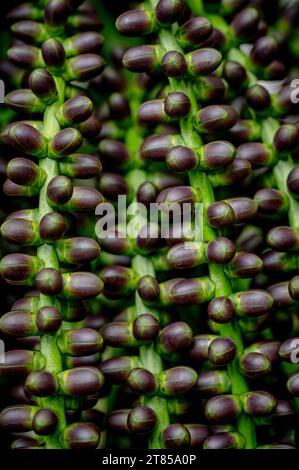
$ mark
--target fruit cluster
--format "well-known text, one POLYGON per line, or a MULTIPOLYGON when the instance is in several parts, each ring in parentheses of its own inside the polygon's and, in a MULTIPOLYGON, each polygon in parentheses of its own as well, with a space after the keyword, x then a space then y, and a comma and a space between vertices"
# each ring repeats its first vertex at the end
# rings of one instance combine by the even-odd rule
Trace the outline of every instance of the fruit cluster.
POLYGON ((15 436, 12 448, 129 448, 140 447, 177 449, 272 448, 296 448, 299 409, 299 263, 299 134, 298 105, 294 85, 298 47, 299 2, 274 0, 270 6, 261 0, 149 0, 143 3, 123 2, 119 16, 104 2, 90 3, 72 0, 50 0, 20 5, 8 14, 14 39, 3 68, 12 81, 12 90, 6 96, 6 106, 14 112, 1 134, 7 176, 3 188, 9 206, 2 225, 3 249, 9 252, 1 260, 0 271, 7 288, 8 313, 1 312, 0 329, 6 342, 13 338, 0 369, 0 383, 9 402, 0 415, 0 425, 15 436), (111 207, 115 224, 110 225, 111 207), (105 27, 100 35, 101 17, 105 27))

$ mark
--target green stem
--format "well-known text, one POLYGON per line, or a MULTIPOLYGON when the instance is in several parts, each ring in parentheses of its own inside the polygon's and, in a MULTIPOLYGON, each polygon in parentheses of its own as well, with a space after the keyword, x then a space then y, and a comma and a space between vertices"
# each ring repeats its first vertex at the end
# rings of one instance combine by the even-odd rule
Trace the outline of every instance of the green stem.
MULTIPOLYGON (((149 449, 159 449, 164 448, 162 437, 163 430, 169 425, 169 417, 167 399, 156 396, 152 398, 145 397, 145 402, 146 405, 153 409, 157 417, 157 425, 154 431, 149 438, 149 449)), ((144 368, 155 374, 163 373, 163 366, 161 358, 157 352, 153 343, 140 346, 140 358, 144 368)), ((140 277, 147 275, 155 276, 153 265, 151 260, 137 254, 133 259, 132 263, 132 267, 140 277)), ((137 316, 149 311, 159 319, 159 314, 155 311, 151 311, 148 306, 144 305, 137 291, 135 295, 136 303, 136 312, 137 316)))
MULTIPOLYGON (((228 366, 228 372, 231 379, 232 387, 232 393, 236 395, 242 395, 248 391, 248 385, 244 377, 240 373, 237 366, 238 359, 242 356, 244 349, 241 332, 236 319, 232 321, 219 326, 219 331, 222 336, 227 336, 234 340, 237 347, 237 357, 228 366)), ((213 188, 205 172, 195 171, 190 173, 190 181, 191 185, 201 191, 205 210, 214 200, 213 188)), ((216 287, 215 295, 227 297, 232 293, 232 288, 229 280, 225 274, 222 266, 217 264, 209 263, 209 274, 216 287)), ((238 431, 244 436, 246 443, 246 448, 256 448, 255 426, 252 419, 242 413, 237 422, 238 431)), ((206 222, 206 217, 204 223, 204 238, 206 242, 214 240, 218 235, 206 222)))
MULTIPOLYGON (((231 338, 235 341, 238 353, 234 361, 228 365, 228 372, 230 376, 232 385, 232 394, 241 395, 245 393, 249 390, 248 385, 245 379, 240 373, 237 366, 237 362, 243 353, 244 349, 241 331, 236 320, 232 321, 219 327, 220 334, 231 338)), ((173 91, 182 90, 187 94, 191 102, 192 107, 192 111, 187 118, 181 120, 181 133, 184 141, 187 146, 197 151, 202 144, 201 138, 195 130, 193 124, 193 115, 197 110, 197 100, 191 86, 184 81, 171 80, 170 85, 173 91)), ((191 185, 202 195, 202 201, 204 208, 204 213, 208 206, 215 201, 213 188, 208 178, 207 174, 199 170, 195 170, 190 172, 189 176, 191 185)), ((222 266, 211 263, 209 265, 209 274, 216 287, 216 295, 228 297, 232 292, 232 288, 229 280, 226 276, 222 266)), ((237 419, 237 427, 239 432, 244 436, 246 444, 246 448, 255 448, 256 444, 255 427, 252 419, 244 414, 237 419)), ((159 35, 161 44, 166 51, 175 50, 181 51, 181 49, 172 33, 167 30, 162 30, 159 35)), ((208 242, 214 240, 217 236, 217 232, 207 225, 206 218, 204 220, 204 241, 208 242)))
MULTIPOLYGON (((153 409, 157 418, 157 424, 155 429, 149 438, 149 449, 158 449, 165 448, 162 437, 163 431, 170 423, 167 400, 161 397, 156 396, 151 398, 145 397, 143 403, 153 409)), ((140 130, 137 119, 137 110, 142 101, 142 96, 135 96, 135 99, 130 101, 132 120, 132 125, 126 135, 126 145, 131 155, 136 163, 138 150, 141 139, 140 130)), ((143 367, 155 374, 163 373, 163 364, 160 355, 155 351, 155 346, 152 342, 151 344, 142 345, 139 350, 140 357, 143 367)), ((137 254, 132 261, 132 267, 136 274, 140 277, 147 275, 155 276, 154 268, 151 259, 137 254)), ((145 171, 139 169, 135 169, 130 172, 128 179, 135 194, 138 188, 143 182, 147 180, 147 175, 145 171)), ((137 316, 147 312, 152 314, 159 319, 159 313, 144 305, 137 291, 135 295, 136 314, 137 316)))
MULTIPOLYGON (((287 183, 288 175, 294 168, 293 160, 290 154, 287 160, 280 160, 275 166, 273 170, 275 177, 278 189, 284 193, 288 195, 289 201, 289 208, 288 212, 289 224, 294 230, 299 231, 299 201, 293 198, 292 194, 289 192, 287 183)), ((273 139, 276 132, 279 127, 279 122, 272 118, 268 118, 263 124, 263 141, 270 145, 273 143, 273 139)), ((293 404, 298 417, 299 417, 299 401, 298 397, 293 399, 293 404)))
MULTIPOLYGON (((290 155, 286 161, 281 160, 274 166, 273 173, 275 177, 278 189, 288 195, 290 204, 288 214, 290 226, 296 230, 299 230, 299 220, 298 216, 299 212, 299 202, 295 200, 289 191, 287 185, 287 179, 290 172, 294 167, 292 159, 290 155)), ((262 141, 272 147, 275 133, 279 129, 280 125, 279 120, 272 117, 269 117, 262 122, 262 141)), ((248 70, 250 66, 248 58, 241 50, 231 49, 228 54, 228 58, 231 60, 235 60, 245 67, 247 71, 249 79, 249 84, 252 85, 257 83, 258 79, 252 71, 248 70)), ((294 398, 293 402, 298 416, 299 416, 299 406, 298 399, 294 398)), ((258 122, 258 118, 252 110, 253 116, 258 122)))
MULTIPOLYGON (((294 163, 290 155, 287 160, 280 160, 275 166, 273 170, 277 185, 278 189, 285 194, 287 194, 289 199, 289 209, 288 214, 290 226, 296 230, 299 230, 299 222, 298 218, 299 210, 299 201, 293 198, 291 194, 288 189, 287 182, 288 176, 290 172, 294 169, 294 163)), ((262 138, 263 142, 269 145, 273 144, 274 135, 279 127, 279 123, 276 119, 272 118, 268 118, 263 122, 262 131, 262 138)))
MULTIPOLYGON (((59 442, 59 436, 65 427, 66 423, 64 404, 64 399, 61 394, 38 399, 41 407, 52 409, 58 418, 58 423, 55 432, 45 437, 46 445, 48 449, 62 448, 59 442)), ((45 369, 50 372, 55 376, 63 370, 61 355, 57 345, 57 339, 59 332, 54 335, 48 334, 41 336, 41 352, 45 358, 46 362, 45 369)), ((65 85, 63 79, 55 77, 55 80, 58 92, 58 100, 46 109, 44 116, 44 123, 45 135, 49 140, 61 129, 56 118, 56 111, 64 102, 64 89, 65 85)), ((47 177, 40 191, 39 208, 39 219, 52 210, 47 201, 46 193, 48 184, 50 180, 59 174, 57 161, 47 157, 48 158, 41 159, 39 164, 40 168, 44 170, 47 177)), ((37 249, 37 254, 47 268, 59 269, 59 263, 54 245, 44 244, 37 249)), ((47 296, 40 294, 40 307, 49 306, 59 307, 57 299, 54 297, 47 296)))
POLYGON ((275 167, 273 171, 277 182, 278 189, 283 192, 289 196, 289 220, 290 226, 296 230, 299 230, 299 216, 298 218, 299 210, 299 202, 292 197, 288 189, 287 184, 287 179, 289 174, 294 168, 294 166, 291 157, 286 161, 279 161, 275 167))
MULTIPOLYGON (((156 396, 151 398, 145 397, 144 404, 152 408, 156 415, 157 419, 157 424, 155 429, 149 438, 149 449, 160 449, 164 447, 162 436, 163 431, 170 423, 167 400, 160 397, 156 396)), ((160 355, 156 352, 154 344, 152 343, 140 346, 139 353, 141 362, 144 368, 150 371, 154 374, 158 374, 163 372, 163 364, 160 355)), ((132 260, 132 267, 136 274, 140 277, 147 275, 155 276, 155 271, 151 259, 137 254, 132 260)), ((140 184, 148 179, 145 171, 137 169, 131 171, 129 177, 135 194, 140 184)), ((159 313, 145 305, 136 290, 135 298, 136 312, 136 316, 146 313, 151 313, 159 320, 159 313)), ((130 152, 135 148, 135 143, 133 149, 130 147, 131 137, 131 132, 127 137, 127 145, 130 152)), ((135 139, 138 134, 137 124, 135 122, 135 139)))
POLYGON ((203 0, 187 0, 187 2, 192 11, 192 13, 200 16, 205 14, 203 0))

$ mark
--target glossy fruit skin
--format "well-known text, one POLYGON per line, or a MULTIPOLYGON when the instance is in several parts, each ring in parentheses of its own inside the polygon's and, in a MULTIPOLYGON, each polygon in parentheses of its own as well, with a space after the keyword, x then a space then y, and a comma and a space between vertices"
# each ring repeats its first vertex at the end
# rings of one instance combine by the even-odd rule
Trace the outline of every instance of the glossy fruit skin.
POLYGON ((55 377, 50 373, 46 371, 32 371, 27 378, 25 384, 25 389, 30 393, 37 396, 47 396, 51 395, 57 391, 57 385, 55 377))
POLYGON ((234 126, 237 121, 237 115, 234 109, 227 105, 220 106, 218 105, 211 105, 202 109, 197 115, 197 121, 199 128, 203 133, 207 133, 216 132, 227 130, 234 126))
POLYGON ((56 430, 58 420, 56 415, 52 410, 48 409, 41 409, 34 415, 32 426, 35 433, 39 435, 46 435, 50 434, 56 430))
POLYGON ((186 60, 183 54, 177 51, 168 51, 163 57, 161 67, 164 74, 169 77, 178 78, 182 78, 187 72, 188 68, 186 60))
POLYGON ((147 370, 142 368, 136 368, 132 369, 127 378, 127 383, 130 388, 135 392, 143 395, 147 395, 156 394, 158 387, 157 382, 153 374, 147 370))
POLYGON ((173 396, 185 393, 193 388, 196 382, 197 378, 197 374, 195 370, 189 367, 181 366, 169 369, 163 372, 160 380, 159 395, 162 396, 173 396))
POLYGON ((61 438, 62 442, 67 449, 95 449, 99 442, 100 436, 100 432, 96 425, 92 423, 74 423, 65 429, 61 438))
POLYGON ((60 388, 64 394, 74 396, 90 396, 98 394, 103 386, 104 382, 104 378, 102 373, 95 368, 89 367, 78 367, 58 374, 58 379, 60 388))
POLYGON ((130 49, 124 54, 123 59, 123 65, 130 70, 134 72, 151 72, 159 67, 159 56, 161 52, 158 47, 144 45, 146 46, 138 46, 130 49))
POLYGON ((156 17, 159 23, 167 25, 174 23, 177 21, 181 22, 182 21, 190 16, 190 9, 188 5, 180 0, 159 0, 156 7, 155 12, 156 17))
POLYGON ((191 46, 199 44, 208 38, 212 33, 213 27, 211 23, 206 17, 195 16, 182 25, 179 31, 178 38, 181 45, 191 46))
POLYGON ((151 17, 146 13, 148 12, 136 9, 124 13, 118 17, 116 24, 117 29, 122 33, 129 36, 137 36, 141 34, 146 34, 151 32, 154 28, 155 24, 151 17))
POLYGON ((129 412, 127 422, 129 430, 134 433, 139 434, 145 434, 153 431, 156 425, 157 420, 156 416, 154 412, 151 408, 144 406, 134 408, 129 412))
POLYGON ((230 338, 226 337, 220 337, 222 338, 217 338, 210 343, 208 350, 208 359, 215 365, 223 365, 228 363, 232 361, 235 357, 237 349, 235 343, 230 338))
POLYGON ((199 374, 196 386, 196 390, 200 393, 200 395, 204 397, 208 397, 220 395, 223 393, 229 393, 231 390, 231 381, 226 371, 207 371, 199 374))
POLYGON ((223 396, 214 397, 209 400, 206 405, 205 409, 205 413, 207 418, 210 422, 219 423, 225 423, 229 422, 237 417, 241 412, 241 408, 240 404, 238 400, 232 396, 223 395, 223 396))
POLYGON ((240 449, 244 448, 244 440, 241 435, 237 433, 227 432, 220 432, 215 434, 208 437, 205 441, 203 447, 205 449, 229 449, 231 448, 236 449, 240 449))
POLYGON ((190 100, 186 94, 179 92, 175 92, 167 95, 167 96, 164 102, 164 107, 166 114, 170 117, 175 119, 179 119, 185 117, 189 113, 191 106, 190 100))

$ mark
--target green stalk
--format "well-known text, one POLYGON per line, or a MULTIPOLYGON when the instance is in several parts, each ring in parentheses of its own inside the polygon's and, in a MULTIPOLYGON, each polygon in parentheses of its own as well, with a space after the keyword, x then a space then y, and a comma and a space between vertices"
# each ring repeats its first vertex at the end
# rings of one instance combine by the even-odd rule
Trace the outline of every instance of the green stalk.
POLYGON ((278 189, 288 195, 290 204, 289 208, 289 212, 288 214, 289 218, 290 226, 296 230, 299 230, 299 220, 298 216, 299 212, 299 202, 293 198, 288 189, 287 184, 287 179, 290 172, 294 169, 294 165, 290 156, 287 161, 280 161, 275 167, 273 171, 277 182, 278 189))
MULTIPOLYGON (((275 166, 273 170, 275 177, 278 189, 287 195, 289 199, 289 206, 288 215, 289 223, 292 228, 297 231, 299 230, 299 201, 293 198, 292 194, 288 191, 287 180, 289 173, 293 170, 294 166, 293 161, 291 155, 290 155, 287 160, 280 160, 275 166)), ((278 121, 272 118, 268 118, 263 125, 263 141, 271 146, 274 136, 276 132, 279 127, 278 121)), ((294 407, 299 418, 299 398, 293 398, 294 407)))
MULTIPOLYGON (((157 426, 149 438, 149 449, 159 449, 164 448, 162 437, 163 430, 168 426, 170 422, 168 411, 167 399, 155 396, 151 398, 145 397, 144 404, 152 408, 156 415, 157 419, 157 426)), ((163 366, 161 358, 155 349, 154 343, 149 343, 141 346, 139 350, 140 357, 143 367, 154 374, 158 374, 163 372, 163 366)), ((126 137, 126 141, 127 147, 135 161, 136 160, 140 142, 142 139, 139 137, 140 131, 136 117, 138 108, 141 101, 135 98, 131 103, 131 115, 133 116, 134 124, 128 131, 126 137)), ((132 267, 136 274, 140 277, 147 275, 155 276, 155 271, 151 259, 137 254, 132 260, 132 267)), ((137 169, 130 172, 130 180, 132 184, 135 195, 138 188, 147 178, 146 172, 137 169)), ((146 313, 151 313, 159 320, 159 313, 154 311, 144 304, 136 290, 135 298, 136 312, 136 316, 146 313)))
MULTIPOLYGON (((151 398, 145 397, 144 404, 153 409, 157 417, 157 425, 154 431, 149 438, 149 449, 159 449, 164 448, 162 437, 163 430, 170 424, 169 418, 167 400, 167 399, 156 396, 151 398)), ((163 372, 163 364, 160 356, 155 349, 154 343, 151 343, 140 346, 140 357, 143 367, 154 374, 158 374, 163 372)), ((155 276, 152 260, 136 254, 132 261, 132 267, 140 277, 147 275, 155 276)), ((159 314, 143 304, 142 300, 137 291, 135 295, 136 311, 137 316, 146 313, 152 313, 155 317, 159 319, 159 314)))
POLYGON ((203 15, 205 14, 204 9, 203 0, 187 0, 187 2, 189 5, 193 13, 199 15, 203 15))
MULTIPOLYGON (((137 111, 143 100, 143 93, 136 93, 137 87, 135 83, 134 75, 132 74, 130 83, 132 83, 128 91, 128 100, 130 104, 132 123, 126 133, 126 146, 130 153, 133 161, 135 169, 130 171, 128 175, 128 179, 135 195, 141 183, 147 180, 147 176, 146 172, 138 168, 138 152, 142 139, 141 131, 137 119, 137 111)), ((163 430, 170 424, 167 399, 156 396, 149 398, 144 396, 144 404, 152 408, 156 415, 157 419, 157 426, 149 438, 149 449, 159 449, 164 448, 162 436, 163 430)), ((144 368, 155 374, 163 373, 163 364, 160 356, 155 349, 154 343, 142 345, 139 349, 140 358, 144 368)), ((150 257, 145 257, 137 254, 132 260, 132 267, 135 272, 140 277, 147 275, 155 276, 155 272, 153 264, 150 257)), ((157 311, 145 306, 137 291, 135 296, 136 316, 146 313, 151 313, 159 320, 159 314, 157 311)))
MULTIPOLYGON (((292 158, 290 155, 287 160, 281 160, 274 166, 273 171, 276 181, 278 189, 288 195, 290 204, 288 214, 290 226, 296 230, 299 229, 299 220, 298 216, 299 212, 299 202, 295 200, 288 190, 287 183, 287 176, 294 167, 292 158)), ((269 117, 262 121, 262 141, 272 147, 275 133, 280 128, 279 120, 272 117, 269 117)), ((249 71, 250 65, 248 57, 239 49, 231 48, 228 53, 228 59, 237 61, 244 66, 247 71, 249 82, 251 86, 257 83, 258 79, 250 69, 249 71)), ((294 397, 293 401, 298 417, 299 415, 299 399, 294 397)), ((252 116, 258 121, 259 119, 254 111, 252 111, 252 116)), ((200 14, 198 7, 192 11, 197 14, 200 14)), ((196 0, 189 0, 192 4, 196 3, 196 0)), ((228 27, 227 22, 225 28, 228 27)))
MULTIPOLYGON (((230 376, 232 384, 232 393, 240 396, 249 390, 248 385, 245 379, 238 370, 237 366, 237 362, 244 350, 242 336, 239 326, 236 320, 232 321, 219 327, 220 334, 224 336, 228 336, 235 341, 238 353, 236 359, 228 365, 228 372, 230 376)), ((181 133, 186 146, 190 147, 196 152, 202 144, 201 138, 195 130, 193 124, 193 115, 197 110, 197 102, 196 97, 191 86, 183 80, 169 79, 171 91, 181 91, 187 94, 191 102, 192 111, 187 118, 181 120, 180 124, 181 128, 181 133)), ((199 191, 202 196, 202 201, 204 208, 204 215, 208 206, 215 201, 213 188, 206 174, 199 170, 194 170, 189 173, 190 184, 199 191)), ((211 263, 209 265, 209 274, 216 287, 216 296, 223 296, 228 297, 233 291, 229 280, 226 276, 222 266, 211 263)), ((256 447, 255 427, 252 419, 244 414, 241 414, 237 421, 237 430, 244 436, 246 448, 250 449, 256 447)), ((161 44, 166 51, 176 50, 182 53, 182 51, 173 34, 168 30, 162 29, 159 34, 161 44)), ((217 232, 207 225, 206 218, 204 218, 204 241, 208 242, 217 238, 217 232)), ((155 0, 151 0, 152 7, 155 7, 157 2, 155 0)))
MULTIPOLYGON (((288 189, 287 182, 288 175, 294 167, 293 161, 291 155, 285 160, 279 160, 272 170, 275 177, 276 183, 279 190, 288 195, 289 203, 288 217, 290 226, 295 230, 299 230, 299 220, 298 216, 299 212, 299 201, 293 198, 288 189)), ((275 134, 280 126, 278 119, 271 117, 269 117, 262 121, 262 141, 272 147, 275 134)), ((234 49, 231 52, 230 60, 238 60, 247 70, 248 59, 242 51, 234 49)), ((252 85, 258 82, 258 78, 251 72, 249 72, 250 84, 252 85)), ((294 397, 293 402, 297 414, 299 417, 299 399, 294 397)), ((257 121, 258 119, 253 111, 252 112, 257 121)))
MULTIPOLYGON (((47 449, 56 449, 62 447, 59 442, 59 436, 66 426, 66 422, 63 396, 55 395, 39 399, 39 403, 41 407, 52 409, 58 418, 58 423, 55 432, 45 437, 46 445, 47 449)), ((63 371, 61 355, 57 345, 57 340, 59 332, 55 334, 46 334, 41 336, 41 352, 46 361, 45 369, 50 372, 55 376, 63 371)), ((49 139, 53 137, 61 129, 56 118, 56 111, 64 102, 64 95, 65 84, 63 78, 55 77, 56 86, 58 91, 58 100, 47 108, 44 115, 44 124, 45 136, 49 139)), ((51 179, 59 174, 57 161, 47 157, 40 160, 39 164, 40 168, 44 170, 47 177, 40 191, 39 208, 39 220, 48 213, 52 212, 52 208, 48 205, 46 195, 47 187, 51 179)), ((55 245, 44 244, 37 248, 37 256, 44 262, 45 268, 59 269, 59 264, 55 248, 55 245)), ((40 307, 48 306, 59 307, 58 300, 54 297, 40 294, 40 307)))

